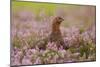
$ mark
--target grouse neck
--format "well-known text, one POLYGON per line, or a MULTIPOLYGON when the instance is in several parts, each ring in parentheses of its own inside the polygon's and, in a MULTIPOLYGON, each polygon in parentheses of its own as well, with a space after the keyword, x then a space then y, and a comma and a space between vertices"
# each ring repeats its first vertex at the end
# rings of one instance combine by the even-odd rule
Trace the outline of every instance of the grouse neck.
POLYGON ((55 22, 52 24, 52 33, 60 33, 60 24, 59 24, 55 22))

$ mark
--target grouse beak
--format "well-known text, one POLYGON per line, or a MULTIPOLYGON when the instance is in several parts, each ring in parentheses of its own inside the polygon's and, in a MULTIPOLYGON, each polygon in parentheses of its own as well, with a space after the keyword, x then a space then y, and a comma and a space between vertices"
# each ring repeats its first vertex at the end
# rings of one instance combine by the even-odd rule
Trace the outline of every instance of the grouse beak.
POLYGON ((63 21, 64 21, 63 17, 62 20, 63 21))
POLYGON ((63 17, 60 21, 60 22, 64 21, 63 17))

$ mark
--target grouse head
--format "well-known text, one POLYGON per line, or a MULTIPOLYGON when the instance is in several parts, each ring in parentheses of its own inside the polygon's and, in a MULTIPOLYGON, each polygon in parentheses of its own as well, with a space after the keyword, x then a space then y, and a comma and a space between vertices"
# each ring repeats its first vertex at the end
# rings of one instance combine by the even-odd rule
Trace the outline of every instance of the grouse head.
POLYGON ((62 21, 64 21, 64 19, 60 17, 55 17, 53 21, 53 22, 57 24, 61 24, 62 21))

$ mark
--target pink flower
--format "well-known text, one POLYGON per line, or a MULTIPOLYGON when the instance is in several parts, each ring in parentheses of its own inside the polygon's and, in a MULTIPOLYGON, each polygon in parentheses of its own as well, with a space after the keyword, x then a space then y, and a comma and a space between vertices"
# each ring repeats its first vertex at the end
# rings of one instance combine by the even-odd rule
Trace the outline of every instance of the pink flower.
POLYGON ((34 64, 41 64, 41 60, 39 56, 35 61, 34 64))

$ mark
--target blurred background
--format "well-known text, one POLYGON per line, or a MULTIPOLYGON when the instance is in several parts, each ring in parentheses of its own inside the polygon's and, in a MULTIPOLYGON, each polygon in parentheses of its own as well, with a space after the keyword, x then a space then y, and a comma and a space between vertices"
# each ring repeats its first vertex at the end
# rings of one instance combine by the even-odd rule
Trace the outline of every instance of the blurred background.
MULTIPOLYGON (((96 7, 91 5, 81 5, 63 4, 48 3, 30 2, 24 2, 12 1, 11 18, 11 42, 13 46, 11 58, 12 58, 12 64, 15 65, 33 64, 38 64, 55 63, 71 62, 80 61, 91 61, 95 60, 96 56, 95 57, 96 53, 95 51, 96 45, 95 47, 96 41, 95 29, 96 19, 96 12, 95 14, 96 7), (71 47, 69 50, 65 50, 66 51, 61 53, 64 54, 64 57, 60 56, 63 58, 59 59, 56 56, 56 61, 54 60, 55 58, 54 56, 53 59, 49 59, 50 61, 45 61, 47 60, 42 61, 41 60, 37 53, 36 55, 38 56, 32 56, 32 58, 27 59, 29 60, 33 58, 37 58, 35 59, 33 59, 31 63, 31 61, 25 62, 28 61, 24 58, 20 58, 22 56, 28 56, 29 58, 29 54, 23 54, 23 52, 24 49, 29 51, 30 50, 26 47, 30 47, 33 46, 35 42, 42 39, 46 37, 50 34, 51 30, 52 21, 54 17, 59 16, 63 18, 64 18, 64 20, 61 25, 61 28, 60 28, 65 42, 71 47), (66 58, 66 54, 69 54, 70 56, 67 57, 66 58), (76 49, 77 45, 78 46, 79 49, 76 49), (20 56, 19 52, 21 52, 22 53, 20 56), (60 60, 60 62, 57 62, 57 60, 60 60), (17 54, 18 56, 18 57, 15 57, 17 54), (19 59, 18 61, 18 58, 19 56, 19 59), (38 61, 39 59, 40 61, 38 61), (21 60, 21 63, 20 61, 21 60)), ((48 46, 46 50, 42 52, 43 54, 47 54, 45 52, 47 51, 48 54, 49 50, 48 46)), ((60 52, 64 50, 64 49, 62 50, 57 49, 58 52, 60 52)), ((50 48, 50 49, 54 50, 56 48, 53 48, 54 46, 50 48)), ((48 43, 47 45, 53 45, 49 43, 48 43)), ((37 51, 39 50, 35 49, 33 50, 37 51)), ((41 52, 39 52, 40 54, 41 54, 41 52)), ((53 53, 55 53, 54 51, 53 53)), ((49 58, 45 58, 47 59, 49 58)))

